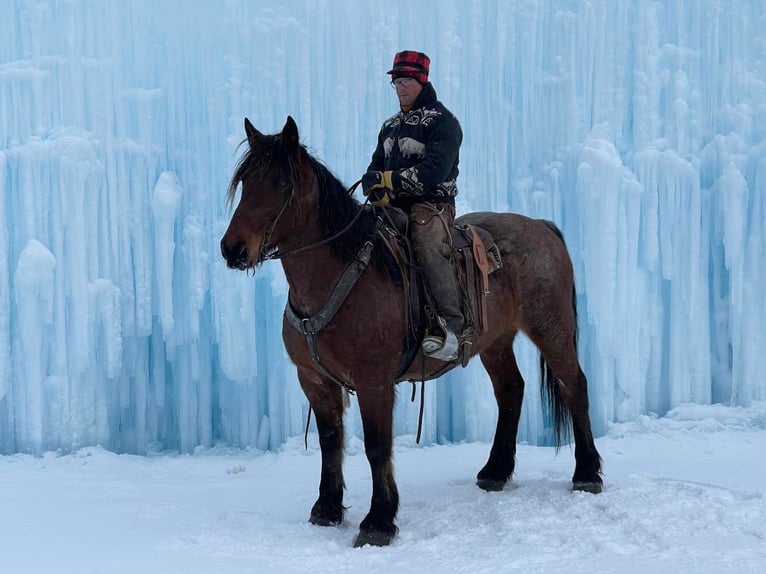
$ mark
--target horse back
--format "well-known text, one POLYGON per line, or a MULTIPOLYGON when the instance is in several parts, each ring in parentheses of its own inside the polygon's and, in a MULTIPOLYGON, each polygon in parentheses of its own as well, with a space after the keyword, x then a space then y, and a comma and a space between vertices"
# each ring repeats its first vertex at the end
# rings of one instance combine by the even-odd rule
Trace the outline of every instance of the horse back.
POLYGON ((540 280, 562 282, 572 277, 572 264, 561 232, 553 222, 540 219, 533 219, 519 214, 488 212, 472 212, 455 219, 455 225, 471 225, 487 231, 498 248, 502 257, 504 270, 498 275, 509 276, 522 272, 531 279, 536 277, 540 280))
POLYGON ((552 222, 509 213, 477 212, 464 215, 456 220, 457 225, 474 225, 489 231, 502 256, 503 266, 489 277, 489 293, 486 298, 489 324, 483 340, 487 343, 504 332, 520 330, 530 334, 552 317, 560 318, 569 324, 573 319, 572 299, 574 291, 573 267, 560 230, 552 222))

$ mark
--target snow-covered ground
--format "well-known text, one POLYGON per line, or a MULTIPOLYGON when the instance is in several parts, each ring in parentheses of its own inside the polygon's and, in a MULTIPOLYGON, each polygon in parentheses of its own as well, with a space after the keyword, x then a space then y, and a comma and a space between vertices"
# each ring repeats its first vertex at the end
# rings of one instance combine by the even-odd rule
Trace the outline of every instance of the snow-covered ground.
POLYGON ((519 445, 514 483, 501 493, 486 493, 476 488, 473 478, 488 454, 489 445, 477 443, 412 449, 413 437, 398 438, 395 459, 401 502, 399 517, 400 534, 391 547, 353 549, 350 545, 369 504, 370 477, 360 441, 351 439, 345 464, 347 520, 340 528, 310 526, 306 520, 317 491, 320 457, 314 436, 306 452, 299 436, 275 454, 212 449, 189 456, 167 455, 129 456, 90 447, 64 457, 51 453, 40 458, 24 455, 0 456, 0 572, 6 573, 278 573, 469 573, 496 572, 639 573, 766 573, 766 403, 748 409, 690 405, 676 409, 663 419, 641 417, 637 421, 612 426, 608 435, 596 441, 605 462, 605 493, 596 495, 568 491, 573 465, 572 451, 519 445))

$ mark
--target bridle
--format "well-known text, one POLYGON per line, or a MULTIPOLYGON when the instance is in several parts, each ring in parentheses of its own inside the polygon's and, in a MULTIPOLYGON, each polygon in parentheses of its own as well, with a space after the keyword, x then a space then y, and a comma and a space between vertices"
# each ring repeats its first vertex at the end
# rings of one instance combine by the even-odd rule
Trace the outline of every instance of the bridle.
MULTIPOLYGON (((259 258, 261 261, 277 259, 283 259, 287 257, 328 243, 336 239, 348 231, 356 222, 364 210, 365 205, 370 201, 368 196, 362 204, 359 209, 347 226, 338 232, 331 236, 314 243, 296 248, 292 250, 284 252, 279 252, 278 249, 269 249, 270 237, 281 217, 295 196, 296 185, 293 185, 290 194, 283 204, 279 212, 267 228, 260 249, 259 258)), ((361 178, 349 187, 347 191, 348 195, 352 195, 361 182, 361 178)))

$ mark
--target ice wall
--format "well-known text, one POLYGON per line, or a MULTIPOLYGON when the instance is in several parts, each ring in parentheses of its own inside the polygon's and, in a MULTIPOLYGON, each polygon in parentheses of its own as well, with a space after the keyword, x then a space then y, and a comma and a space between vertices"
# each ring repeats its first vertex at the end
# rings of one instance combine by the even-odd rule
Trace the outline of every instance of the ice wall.
MULTIPOLYGON (((441 98, 460 118, 464 130, 458 210, 512 210, 556 221, 564 231, 575 265, 579 296, 581 356, 590 384, 595 431, 646 412, 662 413, 683 402, 746 404, 766 397, 766 310, 762 296, 766 272, 766 20, 762 1, 459 0, 413 2, 300 1, 0 0, 0 453, 33 452, 100 444, 119 451, 174 449, 187 452, 219 442, 267 449, 302 431, 308 409, 279 338, 287 286, 278 263, 265 265, 255 277, 226 270, 217 246, 229 218, 223 195, 239 152, 244 115, 265 133, 280 130, 288 113, 296 118, 304 143, 344 181, 353 182, 368 163, 380 122, 395 110, 395 100, 384 73, 397 49, 420 49, 432 56, 432 79, 441 98)), ((424 442, 491 439, 496 417, 491 387, 478 361, 427 386, 424 442)), ((519 439, 544 444, 550 436, 537 397, 536 351, 524 340, 516 348, 528 384, 519 439)), ((396 434, 414 433, 418 412, 404 386, 395 413, 396 434)), ((362 434, 357 410, 349 410, 348 432, 362 434)))

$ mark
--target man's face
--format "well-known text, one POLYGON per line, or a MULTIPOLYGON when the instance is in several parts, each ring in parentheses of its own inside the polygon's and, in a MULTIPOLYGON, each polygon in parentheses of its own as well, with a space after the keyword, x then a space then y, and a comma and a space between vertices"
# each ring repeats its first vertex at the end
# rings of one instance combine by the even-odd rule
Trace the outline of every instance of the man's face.
POLYGON ((406 77, 400 77, 393 80, 392 82, 396 91, 400 106, 404 110, 409 110, 422 89, 422 86, 419 82, 412 78, 406 77))

